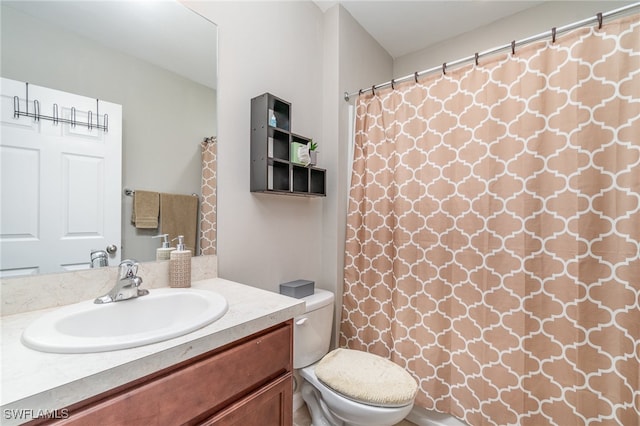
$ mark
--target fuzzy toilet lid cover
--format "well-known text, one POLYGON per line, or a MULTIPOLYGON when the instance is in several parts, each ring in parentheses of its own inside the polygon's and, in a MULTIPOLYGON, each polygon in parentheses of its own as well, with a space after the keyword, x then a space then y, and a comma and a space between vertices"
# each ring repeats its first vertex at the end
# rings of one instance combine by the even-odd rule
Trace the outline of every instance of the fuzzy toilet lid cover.
POLYGON ((320 381, 332 389, 347 397, 356 401, 371 405, 391 407, 403 406, 413 402, 417 391, 417 384, 410 374, 397 364, 380 356, 361 351, 338 348, 329 353, 319 361, 315 368, 315 374, 320 381))

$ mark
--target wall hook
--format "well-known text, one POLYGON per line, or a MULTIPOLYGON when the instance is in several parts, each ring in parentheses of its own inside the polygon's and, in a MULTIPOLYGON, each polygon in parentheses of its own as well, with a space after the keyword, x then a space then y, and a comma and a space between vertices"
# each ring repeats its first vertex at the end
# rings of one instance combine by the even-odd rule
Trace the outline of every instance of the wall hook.
POLYGON ((598 27, 599 31, 602 27, 603 23, 603 16, 602 12, 598 12, 600 13, 597 13, 598 27))
POLYGON ((34 105, 34 121, 40 121, 40 107, 38 99, 33 101, 34 105))

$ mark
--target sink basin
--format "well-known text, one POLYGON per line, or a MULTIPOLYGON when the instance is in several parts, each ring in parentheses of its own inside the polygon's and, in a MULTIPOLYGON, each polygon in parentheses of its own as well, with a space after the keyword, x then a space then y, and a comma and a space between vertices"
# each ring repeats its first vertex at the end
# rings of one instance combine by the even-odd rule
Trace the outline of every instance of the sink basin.
POLYGON ((189 333, 211 323, 220 318, 226 313, 228 306, 226 299, 216 292, 194 289, 151 289, 148 295, 129 300, 104 304, 94 304, 92 300, 66 306, 45 314, 34 321, 23 332, 22 341, 25 346, 41 351, 59 353, 84 353, 108 351, 136 347, 169 339, 189 333))

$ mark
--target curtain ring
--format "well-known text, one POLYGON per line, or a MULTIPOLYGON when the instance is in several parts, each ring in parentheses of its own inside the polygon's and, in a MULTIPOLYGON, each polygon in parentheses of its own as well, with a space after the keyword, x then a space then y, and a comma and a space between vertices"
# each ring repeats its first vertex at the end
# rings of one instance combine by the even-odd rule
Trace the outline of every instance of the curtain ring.
POLYGON ((442 64, 442 69, 443 75, 446 75, 446 62, 442 64))
POLYGON ((395 80, 393 79, 392 78, 391 83, 392 90, 395 90, 394 84, 395 86, 395 80))
POLYGON ((602 27, 603 23, 603 15, 600 11, 599 13, 597 13, 598 27, 599 31, 602 27))
POLYGON ((363 92, 363 89, 360 89, 358 93, 359 96, 361 96, 363 92))
POLYGON ((556 39, 556 27, 553 27, 551 31, 552 35, 552 43, 555 43, 556 39))
POLYGON ((374 96, 376 95, 375 90, 375 85, 372 85, 371 89, 372 93, 374 96))
POLYGON ((477 51, 475 54, 475 65, 478 66, 479 64, 479 54, 477 51))
POLYGON ((511 45, 512 55, 515 55, 515 44, 516 44, 515 40, 512 40, 511 45))
POLYGON ((418 74, 417 70, 414 74, 415 83, 417 84, 418 82, 418 74))

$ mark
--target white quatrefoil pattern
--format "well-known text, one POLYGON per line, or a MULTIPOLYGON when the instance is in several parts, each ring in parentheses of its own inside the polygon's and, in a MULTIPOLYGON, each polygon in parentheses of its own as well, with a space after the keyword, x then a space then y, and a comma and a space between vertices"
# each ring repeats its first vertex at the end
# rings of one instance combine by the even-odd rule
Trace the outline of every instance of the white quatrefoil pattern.
POLYGON ((455 415, 471 425, 640 425, 640 17, 636 15, 564 34, 554 41, 540 42, 442 74, 360 96, 357 105, 356 144, 347 223, 344 292, 340 345, 385 356, 408 370, 420 385, 416 405, 455 415))
POLYGON ((200 255, 216 255, 217 231, 217 137, 210 137, 204 139, 201 144, 202 180, 201 186, 202 194, 202 198, 200 206, 200 255))

